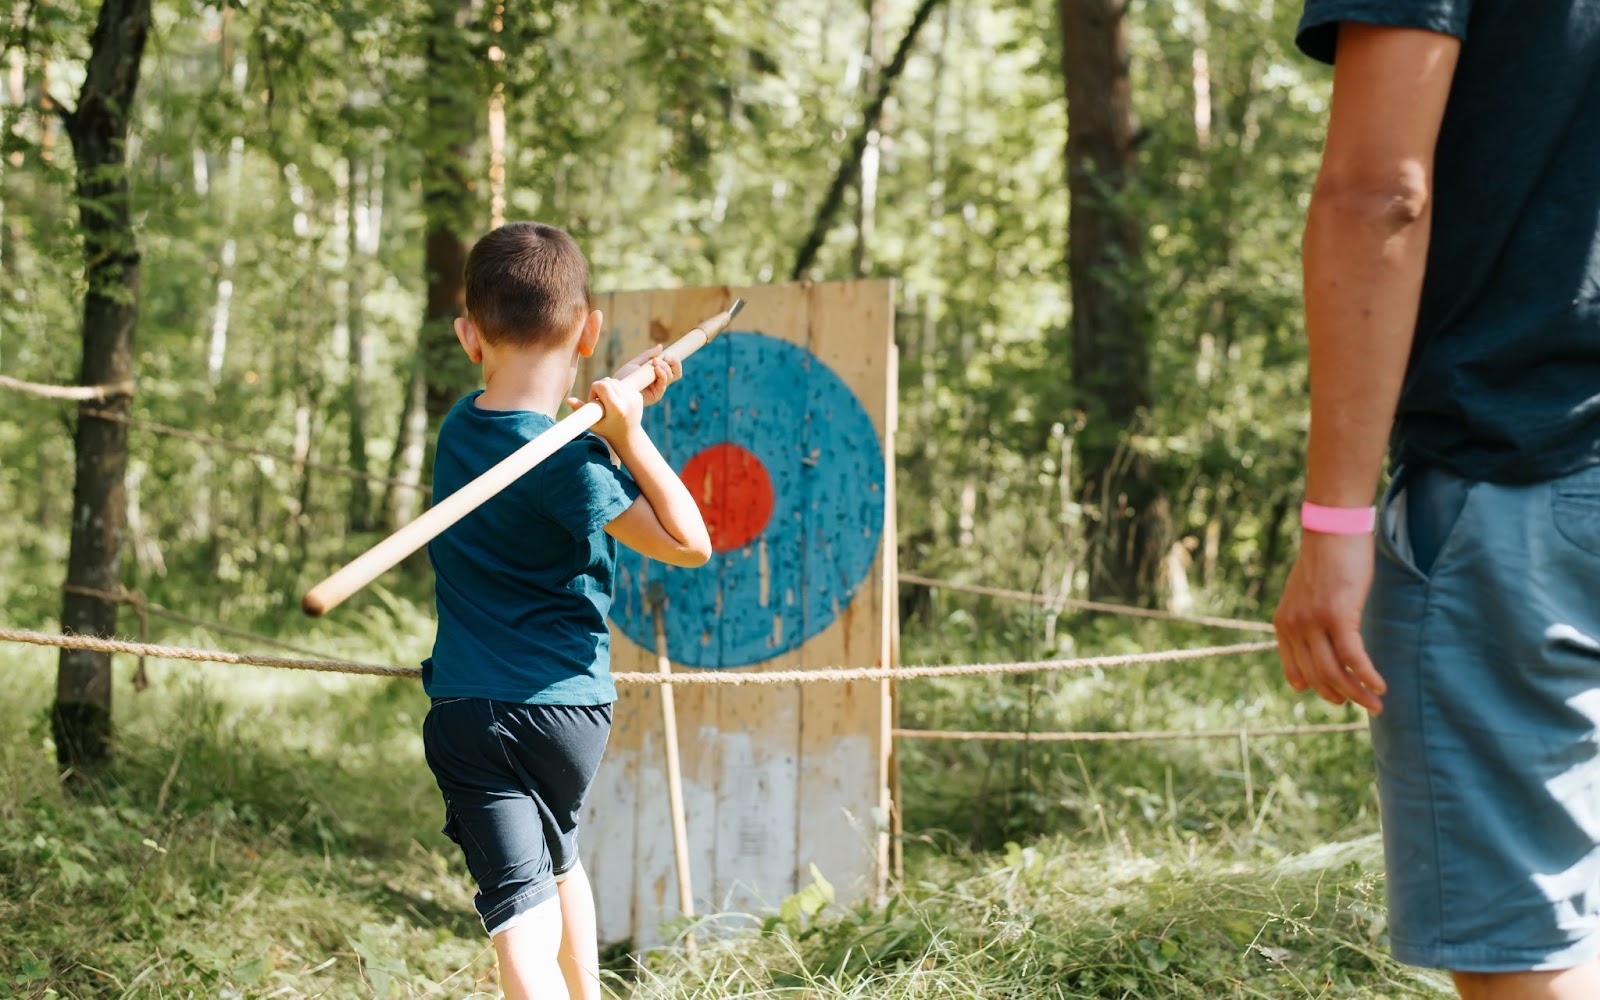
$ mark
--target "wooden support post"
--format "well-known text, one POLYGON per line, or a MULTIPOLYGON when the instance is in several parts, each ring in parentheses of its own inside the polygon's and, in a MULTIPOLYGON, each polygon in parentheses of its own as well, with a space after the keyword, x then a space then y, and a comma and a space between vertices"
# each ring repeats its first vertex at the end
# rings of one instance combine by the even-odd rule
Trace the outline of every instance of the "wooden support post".
MULTIPOLYGON (((664 682, 660 687, 660 701, 662 710, 669 804, 680 910, 685 918, 695 917, 678 735, 673 686, 664 682)), ((648 587, 648 598, 654 615, 655 641, 658 669, 664 677, 672 674, 664 620, 665 587, 657 580, 648 587)), ((693 958, 697 950, 696 937, 691 929, 685 936, 685 951, 693 958)))

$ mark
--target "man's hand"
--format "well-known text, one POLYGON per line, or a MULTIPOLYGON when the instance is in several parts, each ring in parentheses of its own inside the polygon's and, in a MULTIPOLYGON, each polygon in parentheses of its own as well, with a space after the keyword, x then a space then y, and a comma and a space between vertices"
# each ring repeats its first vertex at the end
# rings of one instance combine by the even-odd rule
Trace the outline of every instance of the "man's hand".
POLYGON ((1381 714, 1386 685, 1367 655, 1359 630, 1360 618, 1374 574, 1374 547, 1371 535, 1336 535, 1305 531, 1299 557, 1291 571, 1274 619, 1286 680, 1297 692, 1310 688, 1333 705, 1355 702, 1374 714, 1381 714))
POLYGON ((647 406, 657 403, 663 396, 667 387, 682 377, 682 361, 661 357, 663 345, 657 344, 622 366, 610 377, 620 380, 640 368, 649 365, 654 367, 656 374, 655 381, 642 392, 643 404, 647 406))

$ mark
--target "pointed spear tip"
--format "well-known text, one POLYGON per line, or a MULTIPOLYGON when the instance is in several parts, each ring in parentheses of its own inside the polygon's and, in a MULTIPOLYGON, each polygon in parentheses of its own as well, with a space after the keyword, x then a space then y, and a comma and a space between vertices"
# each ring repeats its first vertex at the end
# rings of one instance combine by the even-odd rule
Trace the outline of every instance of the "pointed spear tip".
POLYGON ((741 297, 734 300, 728 310, 728 318, 730 322, 741 311, 745 304, 745 300, 741 297))

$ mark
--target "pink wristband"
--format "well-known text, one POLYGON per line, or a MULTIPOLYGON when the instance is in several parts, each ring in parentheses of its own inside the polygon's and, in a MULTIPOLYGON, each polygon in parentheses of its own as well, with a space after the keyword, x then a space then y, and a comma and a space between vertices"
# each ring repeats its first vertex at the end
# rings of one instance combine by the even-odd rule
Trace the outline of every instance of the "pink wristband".
POLYGON ((1335 535, 1355 535, 1372 533, 1375 525, 1376 507, 1350 508, 1324 506, 1304 501, 1301 510, 1301 522, 1304 530, 1335 535))

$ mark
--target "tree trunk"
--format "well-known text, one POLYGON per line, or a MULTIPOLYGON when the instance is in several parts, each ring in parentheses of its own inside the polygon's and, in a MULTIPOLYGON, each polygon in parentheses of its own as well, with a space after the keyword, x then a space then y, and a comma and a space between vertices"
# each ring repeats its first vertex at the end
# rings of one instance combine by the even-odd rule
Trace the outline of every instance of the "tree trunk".
POLYGON ((426 406, 426 386, 420 363, 415 363, 408 377, 406 393, 401 410, 395 445, 388 467, 384 509, 389 530, 393 531, 414 519, 421 512, 422 494, 420 488, 424 465, 427 427, 426 406), (400 484, 416 484, 410 487, 400 484))
POLYGON ((845 190, 858 180, 863 158, 871 138, 880 126, 885 105, 896 82, 904 71, 916 39, 940 0, 921 0, 913 14, 912 20, 900 42, 890 63, 878 79, 876 92, 864 111, 861 125, 820 204, 811 229, 798 254, 791 277, 797 281, 805 278, 813 263, 843 202, 845 190))
MULTIPOLYGON (((226 182, 222 212, 224 230, 229 234, 224 240, 218 259, 217 282, 208 355, 208 383, 214 392, 221 382, 230 332, 231 306, 235 290, 234 277, 237 255, 236 218, 238 206, 241 200, 244 142, 243 135, 234 135, 230 141, 225 162, 226 182)), ((226 25, 232 11, 223 8, 222 64, 228 66, 235 97, 242 103, 248 68, 244 50, 231 51, 226 25)))
MULTIPOLYGON (((464 313, 464 268, 468 247, 463 235, 471 227, 474 214, 473 177, 480 175, 471 165, 480 117, 489 103, 478 91, 474 52, 464 28, 473 8, 472 0, 431 0, 425 47, 431 87, 426 102, 423 178, 425 305, 396 445, 389 462, 390 478, 419 485, 426 475, 432 435, 428 433, 459 398, 477 384, 478 373, 458 347, 452 328, 453 319, 464 313)), ((418 490, 393 484, 387 488, 385 507, 392 529, 413 519, 420 507, 418 490)), ((419 556, 406 561, 407 567, 419 566, 419 556)))
MULTIPOLYGON (((85 385, 130 382, 134 373, 134 338, 138 312, 139 256, 131 220, 125 146, 142 55, 151 24, 150 0, 104 0, 91 40, 91 51, 77 109, 63 113, 75 155, 76 181, 87 284, 84 301, 80 382, 85 385)), ((120 589, 120 563, 126 518, 127 425, 88 416, 87 409, 102 409, 125 415, 130 409, 131 393, 80 405, 75 440, 76 467, 67 582, 71 586, 116 592, 120 589)), ((56 701, 52 720, 58 760, 65 768, 88 769, 105 761, 110 754, 112 686, 109 654, 63 649, 59 659, 56 701)), ((61 621, 64 631, 97 636, 110 636, 116 629, 118 604, 67 590, 63 598, 61 621)))
POLYGON ((505 3, 495 3, 490 19, 490 29, 493 39, 488 51, 488 55, 493 77, 487 114, 488 118, 489 163, 490 225, 495 229, 506 223, 506 137, 505 52, 500 43, 504 27, 505 3))
POLYGON ((1079 442, 1082 490, 1096 516, 1090 527, 1089 592, 1097 598, 1146 603, 1152 602, 1166 543, 1166 505, 1151 460, 1135 446, 1135 433, 1150 404, 1150 372, 1147 317, 1140 305, 1140 226, 1124 202, 1136 169, 1135 125, 1131 103, 1125 0, 1060 0, 1063 66, 1069 121, 1066 157, 1070 200, 1068 264, 1072 303, 1071 346, 1073 389, 1087 423, 1079 442))
POLYGON ((424 244, 426 296, 418 349, 426 382, 427 414, 433 423, 441 419, 458 398, 477 384, 478 375, 457 344, 452 328, 453 320, 464 312, 464 269, 468 248, 464 234, 471 228, 474 215, 474 178, 482 174, 471 165, 476 137, 481 131, 488 100, 477 92, 476 54, 464 29, 473 7, 471 0, 431 0, 426 51, 431 87, 426 103, 426 146, 422 182, 426 231, 424 244))
POLYGON ((1212 106, 1210 60, 1206 46, 1209 40, 1209 26, 1206 16, 1206 5, 1202 3, 1195 6, 1192 12, 1191 33, 1194 44, 1191 61, 1193 98, 1193 120, 1197 145, 1203 150, 1209 146, 1211 136, 1212 106))
MULTIPOLYGON (((852 262, 852 274, 858 278, 865 276, 870 268, 870 256, 876 217, 876 197, 883 139, 888 124, 880 122, 879 126, 867 134, 867 143, 862 152, 859 168, 860 180, 856 211, 856 239, 852 262)), ((885 0, 867 0, 868 25, 861 90, 869 94, 883 66, 885 41, 883 27, 885 16, 885 0)))
POLYGON ((1272 591, 1279 565, 1282 560, 1284 549, 1284 534, 1283 527, 1288 518, 1291 502, 1287 496, 1279 496, 1273 503, 1264 526, 1264 538, 1259 575, 1249 588, 1249 594, 1253 599, 1272 591))
MULTIPOLYGON (((367 239, 373 221, 371 209, 371 179, 354 152, 347 155, 347 266, 346 321, 348 356, 346 395, 349 434, 348 443, 350 468, 362 473, 368 472, 366 417, 364 300, 366 295, 367 239)), ((352 478, 350 485, 348 520, 352 531, 365 531, 371 528, 371 496, 369 483, 363 478, 352 478)))
POLYGON ((25 101, 25 54, 19 47, 6 52, 4 93, 7 107, 5 133, 0 136, 0 145, 15 148, 0 161, 0 273, 11 287, 19 287, 20 273, 17 264, 17 253, 23 242, 21 219, 7 207, 18 202, 13 174, 18 174, 24 163, 23 148, 22 112, 25 101))

